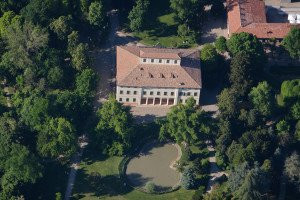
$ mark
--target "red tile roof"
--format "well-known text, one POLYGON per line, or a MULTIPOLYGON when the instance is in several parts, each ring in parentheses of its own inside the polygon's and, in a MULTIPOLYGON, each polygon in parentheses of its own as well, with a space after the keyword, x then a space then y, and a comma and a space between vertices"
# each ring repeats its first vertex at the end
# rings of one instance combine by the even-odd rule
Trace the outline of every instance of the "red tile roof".
POLYGON ((291 29, 292 25, 288 23, 267 23, 266 17, 265 4, 263 0, 227 0, 228 22, 228 30, 230 35, 234 33, 247 32, 252 34, 259 38, 265 39, 266 38, 276 38, 281 39, 285 37, 291 29))
POLYGON ((199 54, 198 50, 180 49, 154 48, 131 46, 117 46, 117 85, 121 86, 136 87, 172 88, 193 88, 197 89, 202 87, 199 54), (181 61, 180 65, 158 64, 146 64, 140 63, 139 58, 142 57, 161 59, 180 59, 181 61))

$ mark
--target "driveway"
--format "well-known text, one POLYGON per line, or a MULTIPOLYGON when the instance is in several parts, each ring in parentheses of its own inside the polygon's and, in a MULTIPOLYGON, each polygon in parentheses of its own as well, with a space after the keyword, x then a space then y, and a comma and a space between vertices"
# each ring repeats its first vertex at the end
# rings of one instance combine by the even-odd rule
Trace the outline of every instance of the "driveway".
POLYGON ((98 49, 93 52, 94 64, 94 69, 98 74, 100 78, 96 96, 97 97, 96 106, 97 107, 108 98, 109 94, 115 92, 115 85, 116 79, 115 81, 116 67, 116 45, 140 45, 135 38, 127 34, 126 34, 119 30, 119 25, 117 11, 113 9, 109 14, 110 19, 111 29, 106 42, 98 49))

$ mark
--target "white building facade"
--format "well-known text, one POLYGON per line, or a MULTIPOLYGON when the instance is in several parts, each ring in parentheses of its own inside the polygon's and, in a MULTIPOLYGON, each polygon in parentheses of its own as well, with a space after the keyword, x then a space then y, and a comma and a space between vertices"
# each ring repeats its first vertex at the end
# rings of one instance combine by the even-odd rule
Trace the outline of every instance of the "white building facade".
POLYGON ((139 47, 124 47, 117 47, 117 76, 116 99, 120 102, 126 105, 137 106, 141 105, 150 106, 171 106, 180 103, 186 103, 187 99, 193 97, 198 105, 200 101, 201 87, 201 78, 200 63, 198 57, 198 52, 187 50, 155 48, 139 47))

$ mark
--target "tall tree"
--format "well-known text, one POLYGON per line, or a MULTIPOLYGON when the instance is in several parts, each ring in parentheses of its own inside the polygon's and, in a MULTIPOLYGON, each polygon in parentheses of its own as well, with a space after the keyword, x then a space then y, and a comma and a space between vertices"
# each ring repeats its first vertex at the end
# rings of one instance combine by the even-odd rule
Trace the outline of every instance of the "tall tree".
POLYGON ((106 15, 105 12, 105 10, 102 1, 95 1, 97 2, 92 2, 89 7, 88 19, 90 24, 97 27, 98 28, 102 28, 104 24, 106 15))
POLYGON ((128 18, 130 22, 130 29, 133 31, 142 31, 145 26, 145 24, 149 7, 150 3, 150 1, 148 0, 137 0, 135 5, 130 12, 128 18))
POLYGON ((99 121, 95 130, 95 135, 97 139, 97 146, 102 147, 103 150, 110 155, 121 155, 125 153, 131 145, 130 141, 133 135, 133 117, 130 111, 129 107, 125 107, 120 103, 111 95, 108 100, 102 106, 97 113, 99 121))
POLYGON ((46 156, 54 158, 56 158, 62 155, 68 158, 76 151, 77 143, 75 131, 71 123, 65 119, 63 118, 50 118, 44 125, 38 136, 38 140, 37 145, 38 150, 42 156, 46 156))
POLYGON ((270 85, 265 81, 264 82, 260 82, 257 87, 253 87, 249 95, 251 101, 254 106, 261 114, 265 116, 269 116, 271 115, 274 108, 274 97, 272 93, 270 85))
POLYGON ((296 27, 293 27, 285 38, 284 38, 282 43, 285 48, 289 53, 292 58, 300 58, 300 29, 296 27))
POLYGON ((162 124, 160 132, 160 138, 163 139, 170 137, 176 140, 177 143, 183 142, 192 143, 192 142, 202 138, 206 138, 208 133, 210 132, 209 120, 209 116, 205 112, 200 110, 196 108, 195 100, 193 98, 189 98, 185 104, 179 104, 171 108, 171 111, 167 114, 167 118, 162 124))

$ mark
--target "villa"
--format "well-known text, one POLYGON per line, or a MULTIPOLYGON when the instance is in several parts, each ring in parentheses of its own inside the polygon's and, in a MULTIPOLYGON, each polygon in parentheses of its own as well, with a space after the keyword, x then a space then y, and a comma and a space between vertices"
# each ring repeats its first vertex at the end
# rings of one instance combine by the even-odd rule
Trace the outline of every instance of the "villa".
POLYGON ((293 26, 299 27, 300 23, 300 3, 292 0, 227 0, 227 13, 228 35, 230 36, 234 33, 247 32, 252 34, 262 40, 267 39, 274 38, 280 40, 284 38, 288 33, 293 26))
POLYGON ((118 101, 126 105, 135 106, 139 105, 156 106, 168 106, 175 105, 179 103, 185 103, 189 97, 193 97, 196 101, 197 104, 199 104, 201 90, 202 86, 199 54, 199 50, 164 48, 159 48, 132 46, 117 46, 117 68, 116 81, 117 85, 116 92, 116 97, 118 101))

